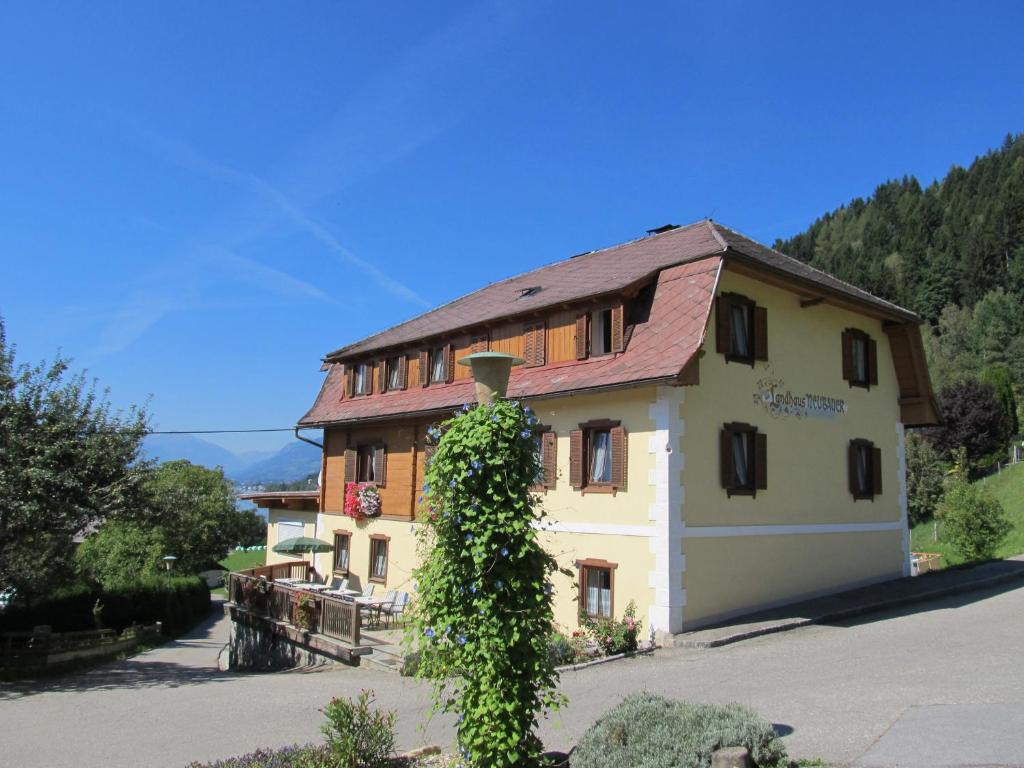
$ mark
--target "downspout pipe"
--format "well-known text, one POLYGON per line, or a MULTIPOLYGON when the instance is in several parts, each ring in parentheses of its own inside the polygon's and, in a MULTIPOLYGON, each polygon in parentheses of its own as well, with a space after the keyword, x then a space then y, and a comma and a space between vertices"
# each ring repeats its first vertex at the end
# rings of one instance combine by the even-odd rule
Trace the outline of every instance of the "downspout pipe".
POLYGON ((295 438, 299 440, 319 448, 323 450, 324 446, 320 443, 305 437, 300 434, 299 432, 302 427, 296 426, 294 430, 294 434, 295 438))

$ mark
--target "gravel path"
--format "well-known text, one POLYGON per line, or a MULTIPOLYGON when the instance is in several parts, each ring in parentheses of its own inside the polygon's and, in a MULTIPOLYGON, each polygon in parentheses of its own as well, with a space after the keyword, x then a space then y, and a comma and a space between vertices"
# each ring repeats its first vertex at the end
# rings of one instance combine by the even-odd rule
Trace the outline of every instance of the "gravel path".
MULTIPOLYGON (((571 701, 567 709, 544 722, 542 734, 549 748, 568 748, 600 714, 629 693, 643 690, 694 700, 743 702, 781 726, 792 756, 823 758, 835 764, 848 765, 872 749, 871 756, 910 755, 935 736, 909 716, 915 707, 928 706, 937 723, 943 706, 954 712, 1024 713, 1024 689, 1019 658, 1024 630, 1024 588, 1007 587, 955 596, 844 623, 809 627, 717 649, 667 649, 652 655, 564 674, 561 686, 571 701), (908 712, 907 727, 893 727, 908 712), (994 705, 994 710, 966 705, 994 705)), ((215 659, 226 638, 226 622, 216 617, 185 638, 128 660, 38 685, 0 688, 0 763, 26 768, 163 766, 182 768, 192 759, 210 760, 255 749, 319 739, 320 707, 335 695, 352 695, 362 688, 375 689, 379 705, 398 710, 400 747, 451 741, 451 719, 436 717, 425 724, 430 700, 427 686, 369 667, 259 674, 219 673, 215 659)), ((958 765, 971 764, 970 722, 965 722, 958 765)), ((1007 742, 1007 761, 1018 738, 1007 742)))

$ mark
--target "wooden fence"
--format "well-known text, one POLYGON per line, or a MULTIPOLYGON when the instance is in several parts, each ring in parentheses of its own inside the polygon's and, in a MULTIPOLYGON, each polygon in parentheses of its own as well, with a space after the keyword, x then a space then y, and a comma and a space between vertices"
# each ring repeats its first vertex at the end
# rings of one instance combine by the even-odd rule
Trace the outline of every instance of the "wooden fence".
POLYGON ((0 667, 15 668, 43 666, 85 657, 117 652, 133 646, 146 637, 160 635, 160 624, 150 626, 134 626, 124 630, 120 635, 114 629, 107 629, 57 633, 46 631, 41 628, 33 631, 0 633, 0 667))
POLYGON ((251 569, 247 571, 230 573, 228 579, 228 594, 231 602, 253 613, 277 620, 355 645, 360 642, 360 607, 352 598, 320 594, 274 580, 276 578, 305 578, 308 574, 309 565, 290 563, 251 569), (303 604, 312 625, 304 627, 300 617, 300 608, 303 604))

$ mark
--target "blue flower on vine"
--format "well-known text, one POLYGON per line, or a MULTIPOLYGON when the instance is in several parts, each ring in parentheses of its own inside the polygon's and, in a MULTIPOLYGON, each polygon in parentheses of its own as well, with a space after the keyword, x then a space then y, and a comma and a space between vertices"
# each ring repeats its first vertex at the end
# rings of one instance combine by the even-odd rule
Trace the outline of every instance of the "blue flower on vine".
POLYGON ((476 593, 477 589, 476 585, 475 584, 471 584, 469 588, 471 593, 476 593))
POLYGON ((464 402, 461 409, 464 412, 468 412, 472 409, 471 408, 470 404, 468 402, 464 402))
POLYGON ((496 589, 500 590, 504 588, 504 581, 500 579, 497 579, 495 583, 496 589))
POLYGON ((472 533, 467 533, 465 536, 465 541, 467 542, 471 542, 475 539, 472 533))
POLYGON ((548 584, 545 584, 544 589, 544 593, 550 595, 552 592, 552 585, 548 584))
POLYGON ((500 551, 500 555, 507 557, 509 553, 509 551, 507 547, 502 547, 500 551))
POLYGON ((474 472, 475 471, 471 468, 467 470, 466 476, 469 477, 473 476, 474 472))
POLYGON ((482 465, 480 461, 475 459, 471 461, 471 466, 474 470, 478 470, 480 469, 482 465))
POLYGON ((450 481, 449 486, 451 489, 455 489, 457 487, 457 483, 454 479, 450 481))
POLYGON ((431 628, 429 627, 424 630, 424 635, 429 638, 433 638, 435 635, 435 631, 431 628))
POLYGON ((464 714, 460 713, 457 718, 457 723, 462 723, 464 720, 464 714))
POLYGON ((491 421, 494 422, 498 422, 499 420, 498 416, 497 414, 493 414, 491 418, 491 421))
POLYGON ((533 432, 531 430, 525 429, 520 433, 520 436, 524 439, 528 439, 532 437, 533 436, 533 432))
POLYGON ((459 514, 457 514, 455 518, 455 520, 457 524, 461 524, 462 520, 461 515, 459 514))
POLYGON ((457 641, 459 645, 465 645, 467 641, 466 636, 461 634, 457 636, 457 641))
POLYGON ((424 483, 423 489, 424 493, 429 493, 430 489, 430 485, 426 483, 424 483))

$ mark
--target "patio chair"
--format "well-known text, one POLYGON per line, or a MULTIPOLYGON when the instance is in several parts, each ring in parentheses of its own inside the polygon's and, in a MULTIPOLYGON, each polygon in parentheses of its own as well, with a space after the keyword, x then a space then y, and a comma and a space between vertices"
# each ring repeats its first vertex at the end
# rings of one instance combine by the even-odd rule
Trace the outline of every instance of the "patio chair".
POLYGON ((333 591, 342 591, 348 588, 349 578, 334 577, 330 584, 330 589, 333 591))
POLYGON ((397 590, 389 590, 385 595, 384 602, 374 605, 370 605, 366 606, 361 609, 361 614, 368 619, 372 617, 376 618, 375 624, 379 625, 383 610, 394 602, 397 595, 397 590))
POLYGON ((369 597, 373 596, 375 585, 370 583, 364 586, 361 597, 369 597))
POLYGON ((406 592, 399 592, 390 604, 383 604, 381 607, 381 613, 387 617, 388 625, 393 619, 396 623, 404 617, 405 609, 409 601, 409 594, 406 592))

